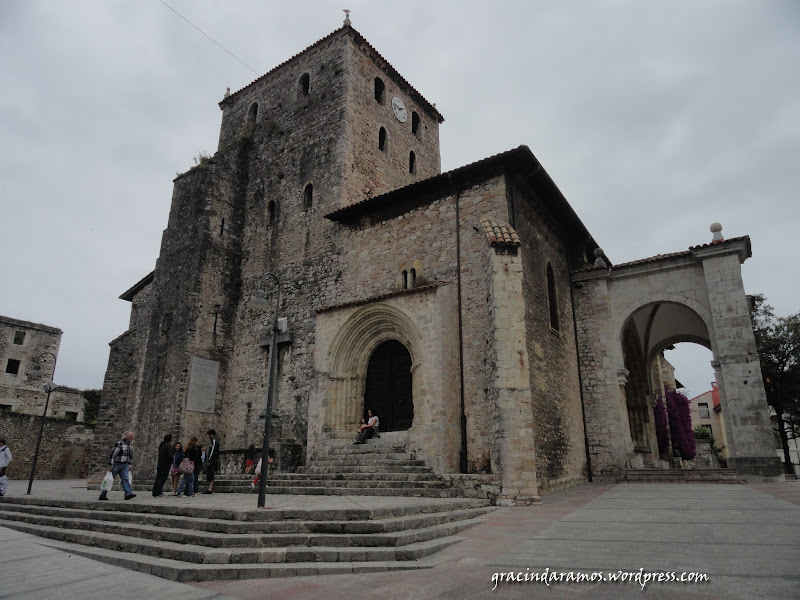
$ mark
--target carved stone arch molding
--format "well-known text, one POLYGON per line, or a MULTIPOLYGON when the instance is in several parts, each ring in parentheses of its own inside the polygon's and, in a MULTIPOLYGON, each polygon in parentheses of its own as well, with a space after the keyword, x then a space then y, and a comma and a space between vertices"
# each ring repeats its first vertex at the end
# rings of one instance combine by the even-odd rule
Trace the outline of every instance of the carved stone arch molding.
POLYGON ((361 308, 349 317, 334 337, 329 350, 330 382, 325 415, 325 429, 332 434, 351 434, 363 412, 364 390, 367 370, 370 357, 377 347, 386 341, 395 340, 403 344, 410 353, 412 361, 412 386, 415 392, 422 389, 421 381, 422 371, 419 367, 419 355, 422 338, 413 320, 401 309, 382 303, 375 303, 361 308))

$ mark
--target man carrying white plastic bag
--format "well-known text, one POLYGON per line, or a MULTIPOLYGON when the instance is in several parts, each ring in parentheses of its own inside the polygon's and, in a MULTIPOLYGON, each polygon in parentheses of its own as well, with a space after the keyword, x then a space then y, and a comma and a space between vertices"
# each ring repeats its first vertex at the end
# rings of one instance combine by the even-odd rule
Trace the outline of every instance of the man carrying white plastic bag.
POLYGON ((122 439, 116 442, 110 456, 110 462, 111 470, 106 475, 101 486, 101 492, 98 500, 108 500, 107 494, 111 489, 115 477, 119 476, 125 495, 125 500, 129 500, 137 496, 132 492, 131 483, 132 479, 130 469, 132 465, 132 442, 134 435, 132 431, 127 431, 122 439))

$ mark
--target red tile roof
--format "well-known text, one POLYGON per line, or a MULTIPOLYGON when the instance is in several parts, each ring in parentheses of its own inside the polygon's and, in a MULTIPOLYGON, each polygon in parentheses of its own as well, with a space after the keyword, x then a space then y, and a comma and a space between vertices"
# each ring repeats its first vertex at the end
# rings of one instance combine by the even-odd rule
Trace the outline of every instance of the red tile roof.
POLYGON ((489 242, 492 246, 505 247, 516 247, 520 246, 520 240, 515 230, 510 225, 503 223, 499 223, 482 216, 481 221, 486 236, 489 242))

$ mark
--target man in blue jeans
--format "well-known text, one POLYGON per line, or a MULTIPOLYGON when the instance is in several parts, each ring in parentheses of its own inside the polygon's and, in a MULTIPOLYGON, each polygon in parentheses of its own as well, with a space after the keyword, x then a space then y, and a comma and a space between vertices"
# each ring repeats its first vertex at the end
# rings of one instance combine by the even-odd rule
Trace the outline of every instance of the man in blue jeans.
MULTIPOLYGON (((111 471, 115 479, 118 475, 121 481, 121 485, 125 493, 125 500, 130 500, 136 496, 132 491, 129 480, 129 469, 132 464, 132 442, 134 435, 132 431, 127 431, 122 439, 116 442, 112 451, 110 458, 111 471)), ((100 495, 99 500, 108 500, 107 495, 107 491, 103 490, 100 495)))

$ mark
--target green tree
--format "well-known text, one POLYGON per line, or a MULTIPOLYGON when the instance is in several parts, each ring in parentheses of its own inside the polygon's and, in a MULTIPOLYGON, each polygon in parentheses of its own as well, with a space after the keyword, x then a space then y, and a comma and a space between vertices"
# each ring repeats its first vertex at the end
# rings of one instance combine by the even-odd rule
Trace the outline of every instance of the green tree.
POLYGON ((775 410, 778 430, 784 454, 784 461, 788 472, 792 472, 791 460, 789 452, 788 439, 800 437, 800 312, 783 318, 775 316, 773 307, 766 303, 765 296, 758 294, 751 297, 751 318, 763 376, 767 402, 775 410))
POLYGON ((88 389, 80 392, 84 399, 84 422, 94 424, 96 423, 101 399, 102 390, 98 389, 88 389))

